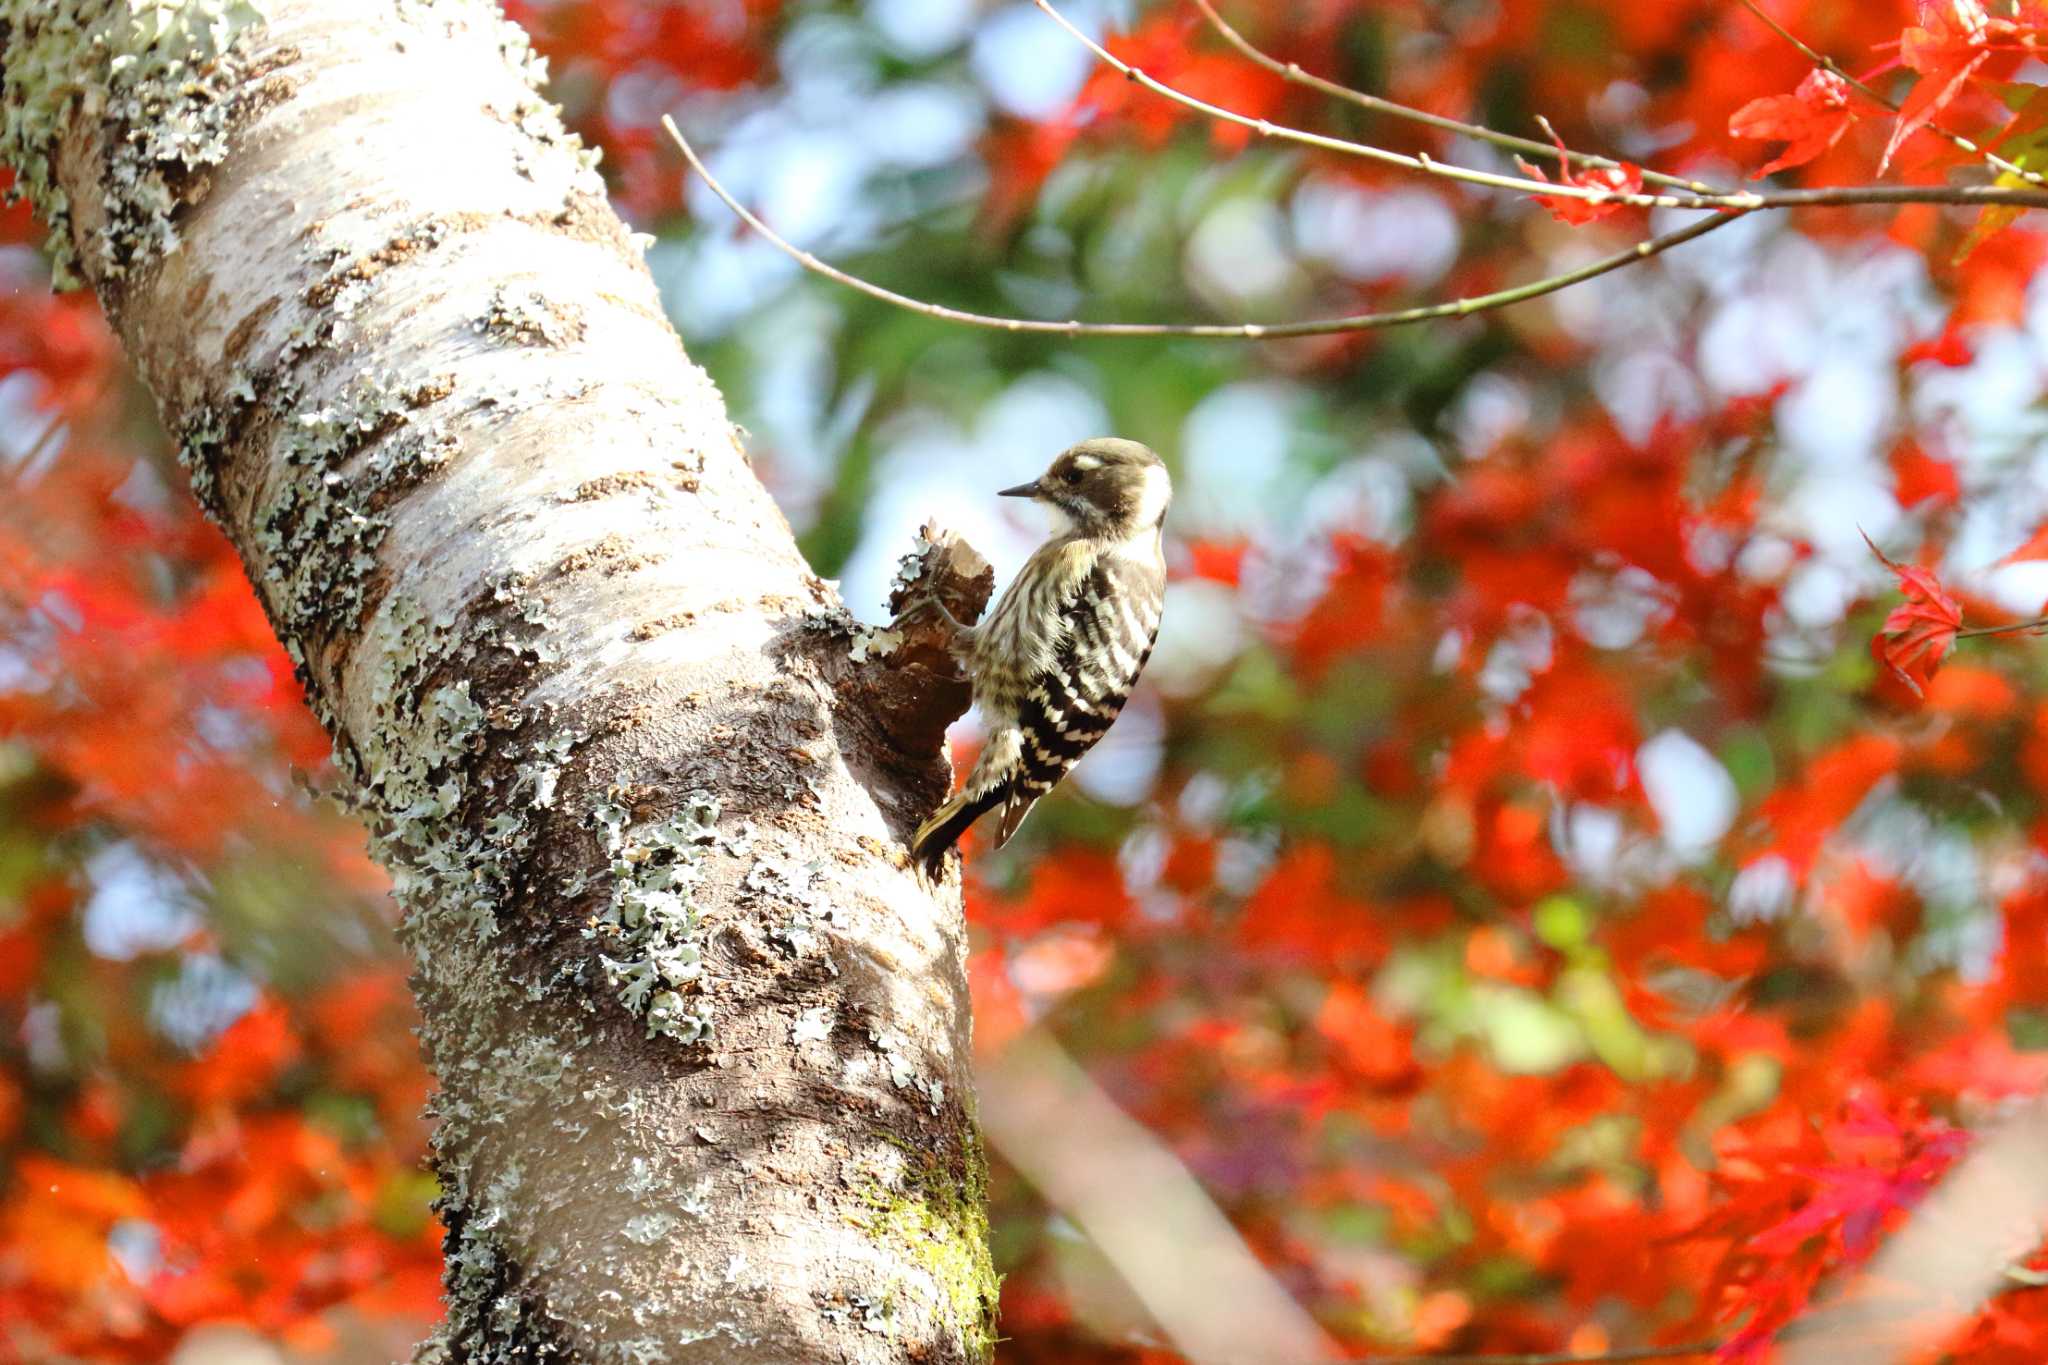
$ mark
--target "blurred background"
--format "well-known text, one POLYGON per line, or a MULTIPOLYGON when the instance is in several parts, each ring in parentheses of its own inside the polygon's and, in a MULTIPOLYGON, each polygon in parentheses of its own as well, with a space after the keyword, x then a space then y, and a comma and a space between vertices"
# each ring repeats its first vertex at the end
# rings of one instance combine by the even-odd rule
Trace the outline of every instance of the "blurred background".
MULTIPOLYGON (((1003 852, 969 857, 978 1041, 987 1062, 1004 1361, 1180 1361, 1170 1260, 1132 1231, 1154 1215, 1062 1177, 1076 1123, 1206 1221, 1211 1247, 1356 1352, 1576 1351, 1710 1339, 1745 1361, 1835 1272, 1860 1262, 1986 1123, 2048 1081, 2048 652, 2031 639, 1971 641, 1916 693, 1870 654, 1895 582, 1863 540, 1937 568, 1975 623, 2037 615, 2048 571, 2026 548, 2048 515, 2046 236, 1927 206, 1757 214, 1643 265, 1514 309, 1387 332, 1288 342, 1063 339, 975 331, 893 309, 803 273, 687 178, 656 122, 672 112, 729 188, 799 246, 915 297, 1018 317, 1269 322, 1431 302, 1564 271, 1686 217, 1626 210, 1574 227, 1529 200, 1264 141, 1196 118, 1114 75, 1029 3, 526 0, 511 7, 552 63, 552 94, 595 146, 690 351, 716 378, 813 564, 870 620, 919 522, 937 515, 1011 573, 1046 528, 995 496, 1075 439, 1113 432, 1158 448, 1176 473, 1166 623, 1142 689, 1111 734, 1003 852), (1100 1108, 1014 1102, 1078 1066, 1100 1108)), ((390 1360, 436 1316, 439 1249, 419 1111, 426 1089, 383 881, 356 826, 315 795, 335 774, 231 551, 206 525, 90 297, 50 295, 37 226, 17 207, 0 229, 0 882, 0 1359, 222 1362, 390 1360)), ((1796 89, 1811 63, 1739 5, 1595 0, 1308 0, 1224 8, 1255 43, 1343 83, 1527 136, 1546 115, 1572 145, 1735 186, 1774 149, 1726 133, 1735 109, 1796 89)), ((1230 52, 1187 4, 1074 3, 1062 12, 1154 75, 1229 108, 1481 168, 1513 169, 1498 149, 1323 100, 1230 52)), ((1898 94, 1901 29, 1960 6, 1775 0, 1773 16, 1898 94)), ((2048 1352, 2048 1293, 2028 1243, 2011 1282, 1955 1330, 1954 1359, 2035 1361, 2048 1352)), ((1892 125, 1873 104, 1793 179, 1870 182, 1892 125)), ((1956 126, 2000 128, 2041 68, 2015 58, 1946 108, 1956 126)), ((1907 141, 1891 180, 1943 184, 1976 164, 1928 134, 1907 141)))

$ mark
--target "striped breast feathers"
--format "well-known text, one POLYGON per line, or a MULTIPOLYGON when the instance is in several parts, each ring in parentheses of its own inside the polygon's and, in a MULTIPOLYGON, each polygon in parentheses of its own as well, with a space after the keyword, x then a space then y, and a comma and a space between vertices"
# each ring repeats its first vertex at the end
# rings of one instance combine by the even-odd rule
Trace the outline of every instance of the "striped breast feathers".
POLYGON ((1079 539, 1052 541, 1034 553, 1004 593, 977 636, 971 664, 978 686, 984 678, 999 686, 1007 682, 1017 682, 1051 668, 1070 627, 1069 615, 1077 598, 1083 595, 1100 556, 1096 545, 1079 539))

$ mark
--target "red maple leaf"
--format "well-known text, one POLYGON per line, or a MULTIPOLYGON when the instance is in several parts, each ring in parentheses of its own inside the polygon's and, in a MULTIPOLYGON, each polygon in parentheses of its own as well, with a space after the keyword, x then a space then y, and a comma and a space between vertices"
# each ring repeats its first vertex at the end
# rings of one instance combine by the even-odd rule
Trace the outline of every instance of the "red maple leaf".
POLYGON ((1969 1134, 1908 1105, 1894 1111, 1870 1095, 1851 1095, 1836 1116, 1818 1122, 1789 1143, 1735 1139, 1724 1148, 1722 1169, 1714 1177, 1724 1196, 1695 1234, 1731 1240, 1717 1275, 1720 1317, 1743 1323, 1714 1353, 1720 1365, 1761 1363, 1778 1331, 1807 1308, 1822 1277, 1831 1272, 1863 1263, 1875 1249, 1883 1234, 1917 1203, 1969 1145, 1969 1134))
POLYGON ((2048 523, 2043 523, 2019 546, 1996 562, 2001 565, 2043 560, 2048 560, 2048 523))
POLYGON ((1950 0, 1942 5, 1922 4, 1922 16, 1927 25, 1907 28, 1900 39, 1900 58, 1921 76, 1902 106, 1879 167, 1881 175, 1906 138, 1929 122, 1959 94, 1971 76, 1990 58, 1985 42, 1990 21, 1975 0, 1950 0))
POLYGON ((1892 453, 1890 463, 1894 478, 1895 495, 1901 507, 1912 508, 1929 501, 1944 505, 1956 502, 1962 495, 1961 480, 1953 463, 1929 454, 1916 442, 1909 439, 1901 443, 1892 453))
POLYGON ((1980 0, 1919 0, 1920 23, 1903 31, 1898 44, 1899 60, 1921 77, 1902 105, 1879 169, 1881 174, 1904 141, 1939 115, 1996 55, 2000 60, 1994 75, 2033 54, 2034 44, 2042 35, 2043 17, 2040 5, 2023 4, 2014 18, 1993 18, 1980 0))
POLYGON ((1951 321, 1938 336, 1914 343, 1901 353, 1900 360, 1903 365, 1927 361, 1953 368, 1968 366, 1974 359, 1974 348, 1955 323, 1951 321))
POLYGON ((1962 623, 1962 608, 1955 598, 1948 594, 1932 571, 1918 566, 1899 564, 1886 556, 1865 536, 1874 556, 1897 576, 1905 602, 1891 611, 1871 643, 1873 656, 1918 696, 1923 695, 1923 685, 1952 646, 1962 623))
POLYGON ((1818 69, 1811 71, 1792 94, 1761 97, 1746 104, 1730 117, 1729 129, 1731 136, 1787 143, 1780 155, 1754 172, 1751 178, 1760 179, 1777 171, 1806 164, 1834 146, 1860 115, 1850 104, 1851 87, 1841 75, 1818 69))
POLYGON ((1243 563, 1249 546, 1242 540, 1201 540, 1187 542, 1185 562, 1177 566, 1178 576, 1207 580, 1235 587, 1241 583, 1243 563))
MULTIPOLYGON (((1562 140, 1553 133, 1552 140, 1557 149, 1560 165, 1558 184, 1619 194, 1639 194, 1643 188, 1643 173, 1640 166, 1625 162, 1614 166, 1574 169, 1562 140)), ((1576 226, 1604 218, 1625 205, 1611 200, 1545 195, 1536 195, 1537 202, 1543 204, 1558 220, 1576 226)), ((1553 182, 1540 168, 1518 156, 1517 164, 1525 175, 1547 184, 1553 182)))

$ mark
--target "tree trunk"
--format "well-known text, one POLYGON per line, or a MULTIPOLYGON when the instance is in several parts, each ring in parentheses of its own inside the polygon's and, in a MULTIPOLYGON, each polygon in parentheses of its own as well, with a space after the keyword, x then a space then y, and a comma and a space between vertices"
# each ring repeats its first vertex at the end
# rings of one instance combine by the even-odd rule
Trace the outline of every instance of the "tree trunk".
MULTIPOLYGON (((586 154, 542 97, 524 37, 483 0, 228 0, 0 0, 6 157, 52 227, 54 255, 94 288, 177 438, 195 491, 232 539, 295 661, 398 893, 437 1094, 433 1163, 443 1185, 448 1323, 421 1354, 449 1360, 967 1361, 988 1356, 995 1296, 969 1087, 969 1025, 958 882, 932 883, 905 862, 903 839, 948 783, 940 736, 965 699, 928 635, 861 631, 807 565, 748 464, 712 383, 687 358, 586 154)), ((970 559, 941 585, 961 610, 977 610, 989 584, 970 559)))

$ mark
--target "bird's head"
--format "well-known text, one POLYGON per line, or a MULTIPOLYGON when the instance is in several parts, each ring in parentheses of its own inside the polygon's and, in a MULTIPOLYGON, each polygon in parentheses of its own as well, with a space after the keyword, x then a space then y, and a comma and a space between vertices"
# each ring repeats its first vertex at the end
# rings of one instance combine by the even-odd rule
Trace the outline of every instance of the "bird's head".
POLYGON ((1172 490, 1165 464, 1155 452, 1138 442, 1116 438, 1094 438, 1065 449, 1038 480, 999 491, 1001 496, 1033 498, 1063 513, 1079 534, 1099 539, 1128 540, 1156 531, 1163 521, 1172 490))

